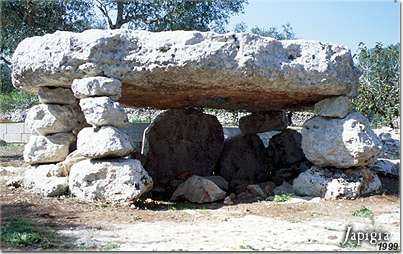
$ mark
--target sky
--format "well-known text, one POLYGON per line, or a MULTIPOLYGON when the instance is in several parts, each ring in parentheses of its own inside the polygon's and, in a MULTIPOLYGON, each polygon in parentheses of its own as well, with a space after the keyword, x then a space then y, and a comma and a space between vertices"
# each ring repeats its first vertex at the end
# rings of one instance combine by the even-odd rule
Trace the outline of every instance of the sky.
POLYGON ((369 47, 373 47, 376 42, 381 42, 387 45, 396 43, 400 41, 400 3, 393 0, 358 0, 352 1, 340 0, 338 1, 332 0, 250 0, 243 14, 231 17, 228 27, 231 30, 236 23, 244 22, 250 27, 257 25, 263 27, 275 26, 280 28, 283 24, 290 23, 295 33, 297 38, 305 39, 318 40, 325 42, 341 44, 351 49, 354 54, 358 48, 358 43, 363 42, 369 47))

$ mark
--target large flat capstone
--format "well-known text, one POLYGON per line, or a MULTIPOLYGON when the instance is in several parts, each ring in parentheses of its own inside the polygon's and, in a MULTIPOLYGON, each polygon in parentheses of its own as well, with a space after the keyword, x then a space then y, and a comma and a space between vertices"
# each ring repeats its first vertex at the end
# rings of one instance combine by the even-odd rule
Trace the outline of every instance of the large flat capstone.
POLYGON ((73 79, 94 76, 104 76, 119 79, 122 83, 122 95, 120 102, 129 106, 164 108, 180 108, 194 106, 231 109, 245 109, 253 112, 286 109, 301 109, 328 97, 355 94, 359 73, 354 67, 350 51, 343 46, 306 40, 286 40, 280 41, 247 33, 233 33, 219 34, 211 32, 183 31, 153 32, 120 29, 122 30, 88 30, 81 33, 65 32, 60 31, 42 36, 27 38, 19 44, 13 56, 13 84, 18 88, 29 91, 37 91, 40 86, 70 87, 73 79))

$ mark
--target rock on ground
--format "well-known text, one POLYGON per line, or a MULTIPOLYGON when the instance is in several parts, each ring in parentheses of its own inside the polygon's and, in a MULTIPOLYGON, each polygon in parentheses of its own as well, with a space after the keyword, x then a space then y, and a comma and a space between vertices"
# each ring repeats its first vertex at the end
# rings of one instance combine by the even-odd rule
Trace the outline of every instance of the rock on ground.
POLYGON ((285 167, 289 167, 296 163, 306 160, 303 152, 301 146, 301 142, 302 136, 298 131, 290 129, 286 129, 280 133, 275 135, 270 139, 269 144, 267 150, 270 161, 275 169, 280 169, 285 167))
POLYGON ((51 171, 49 175, 52 176, 69 176, 70 170, 72 166, 80 161, 87 159, 87 158, 81 155, 78 150, 75 150, 66 157, 65 160, 64 160, 60 162, 55 165, 54 170, 51 171))
POLYGON ((15 50, 12 58, 14 86, 24 90, 35 90, 40 86, 52 86, 69 87, 74 79, 92 76, 106 76, 118 79, 123 83, 121 103, 130 106, 138 107, 171 108, 197 107, 202 106, 211 108, 244 109, 254 112, 298 108, 311 105, 327 97, 356 93, 359 75, 349 50, 343 46, 307 40, 277 40, 248 33, 232 33, 220 34, 211 32, 179 31, 152 32, 126 29, 104 30, 93 29, 78 33, 63 31, 24 39, 15 50))
POLYGON ((321 101, 315 104, 315 112, 320 116, 327 117, 340 118, 344 118, 351 110, 351 99, 346 96, 337 96, 339 97, 328 98, 321 101))
POLYGON ((287 114, 283 111, 268 111, 270 112, 254 113, 240 118, 239 123, 239 127, 242 134, 252 134, 259 133, 276 130, 282 130, 288 127, 289 121, 287 114))
POLYGON ((381 181, 377 175, 366 168, 350 169, 343 170, 331 169, 332 170, 320 168, 313 166, 308 170, 300 174, 293 182, 293 188, 296 194, 307 196, 322 197, 330 200, 343 198, 348 199, 354 199, 360 196, 375 193, 380 191, 382 187, 381 181))
POLYGON ((29 168, 25 171, 23 181, 23 187, 28 189, 34 192, 42 195, 46 197, 54 197, 63 195, 67 194, 68 188, 68 177, 48 177, 49 172, 51 171, 55 164, 49 164, 47 165, 41 165, 29 168))
POLYGON ((181 198, 185 198, 187 200, 191 202, 198 203, 208 203, 218 201, 224 199, 226 194, 223 190, 212 181, 206 178, 194 175, 189 178, 184 182, 180 184, 173 194, 170 200, 177 200, 181 198))
POLYGON ((46 104, 40 104, 32 107, 27 113, 26 122, 29 129, 33 130, 39 134, 45 135, 63 132, 70 132, 77 128, 79 128, 82 124, 80 114, 82 113, 76 107, 68 105, 46 104))
POLYGON ((58 104, 62 105, 75 104, 77 103, 77 99, 74 97, 73 93, 70 88, 52 87, 40 87, 38 90, 38 97, 40 102, 44 104, 58 104))
POLYGON ((126 156, 133 152, 133 147, 130 141, 129 137, 123 130, 110 126, 105 126, 97 128, 89 127, 83 129, 78 133, 77 140, 77 147, 78 153, 88 158, 96 158, 117 157, 121 157, 126 156))
POLYGON ((159 188, 168 194, 172 193, 178 185, 177 183, 185 180, 192 175, 207 176, 211 176, 221 153, 224 141, 223 129, 216 117, 196 111, 192 109, 186 110, 169 110, 162 113, 156 118, 146 130, 144 134, 143 151, 146 158, 145 168, 150 174, 154 181, 155 187, 159 188))
POLYGON ((93 126, 114 126, 118 128, 123 128, 128 127, 129 123, 128 118, 125 111, 118 102, 113 101, 110 97, 99 97, 95 98, 85 98, 80 100, 80 106, 84 114, 87 123, 91 124, 93 126))
POLYGON ((375 164, 370 167, 370 169, 378 174, 394 176, 394 177, 399 178, 400 174, 400 160, 379 159, 378 159, 375 163, 375 164))
POLYGON ((213 182, 220 188, 225 191, 229 190, 227 189, 229 188, 228 183, 223 177, 214 175, 212 176, 208 176, 204 177, 204 178, 213 182))
POLYGON ((281 185, 274 188, 273 193, 275 195, 285 194, 294 193, 294 191, 293 186, 289 183, 285 181, 283 181, 283 183, 281 185))
POLYGON ((302 132, 302 148, 306 158, 314 164, 321 167, 331 166, 338 168, 345 168, 370 165, 375 162, 382 151, 382 144, 370 127, 368 120, 359 113, 355 112, 349 114, 343 119, 334 118, 316 117, 312 118, 305 123, 302 132))
POLYGON ((91 97, 106 96, 111 97, 115 100, 119 99, 121 95, 121 89, 122 85, 120 81, 116 79, 105 77, 99 76, 97 77, 90 77, 79 79, 75 79, 72 84, 71 87, 74 93, 75 97, 82 99, 84 98, 91 97))
POLYGON ((383 154, 380 156, 383 158, 395 160, 393 159, 400 159, 400 135, 393 129, 389 127, 383 127, 379 129, 374 129, 374 131, 381 141, 383 146, 383 154))
POLYGON ((247 135, 238 136, 230 138, 225 141, 224 148, 221 155, 218 166, 218 174, 224 177, 229 183, 230 190, 239 193, 245 190, 247 185, 264 182, 267 180, 270 171, 269 169, 266 151, 262 142, 256 134, 249 134, 247 135))
POLYGON ((69 179, 69 187, 72 194, 81 200, 90 202, 95 201, 106 201, 116 203, 124 203, 134 201, 147 191, 151 190, 153 185, 153 181, 138 160, 126 159, 115 159, 111 160, 84 160, 74 164, 71 168, 69 179))
POLYGON ((71 133, 59 133, 46 136, 40 136, 34 135, 30 136, 29 142, 25 145, 23 155, 25 162, 31 164, 50 163, 62 161, 65 159, 69 152, 72 144, 75 140, 75 136, 71 133))

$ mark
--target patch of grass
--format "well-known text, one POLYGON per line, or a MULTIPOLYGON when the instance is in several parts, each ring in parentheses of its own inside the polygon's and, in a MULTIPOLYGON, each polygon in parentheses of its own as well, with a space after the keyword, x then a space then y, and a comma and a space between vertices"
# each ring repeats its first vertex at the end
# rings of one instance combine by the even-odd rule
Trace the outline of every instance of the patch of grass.
POLYGON ((351 240, 349 240, 344 244, 340 243, 340 247, 345 248, 357 248, 358 246, 358 241, 354 241, 350 239, 351 240))
POLYGON ((371 208, 366 207, 362 207, 362 208, 356 210, 351 214, 354 216, 359 217, 366 218, 370 219, 371 223, 374 224, 374 213, 371 208))
POLYGON ((6 141, 2 142, 0 140, 0 147, 5 148, 10 148, 8 149, 16 148, 24 146, 24 144, 10 143, 4 142, 6 141))
POLYGON ((245 250, 249 250, 258 251, 258 249, 257 249, 252 246, 248 244, 243 244, 239 246, 239 248, 245 250))
POLYGON ((17 90, 13 90, 13 91, 6 93, 1 93, 0 96, 0 112, 5 112, 10 110, 19 109, 27 109, 34 105, 38 103, 38 97, 25 92, 17 90))
POLYGON ((54 239, 54 233, 34 225, 30 220, 26 219, 19 218, 13 220, 9 222, 1 228, 1 234, 0 238, 2 242, 12 247, 38 247, 44 249, 48 249, 56 247, 50 242, 54 239))
POLYGON ((103 251, 110 251, 117 250, 120 246, 119 244, 113 243, 109 242, 111 243, 104 244, 106 245, 101 246, 100 250, 103 251))
POLYGON ((292 193, 285 193, 287 194, 283 194, 275 195, 273 199, 274 202, 285 202, 290 200, 293 195, 292 193))

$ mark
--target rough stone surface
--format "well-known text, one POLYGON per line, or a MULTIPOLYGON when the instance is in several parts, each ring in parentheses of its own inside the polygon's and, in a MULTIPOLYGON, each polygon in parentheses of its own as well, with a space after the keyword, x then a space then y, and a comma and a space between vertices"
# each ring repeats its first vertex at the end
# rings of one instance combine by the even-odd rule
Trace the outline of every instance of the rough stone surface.
POLYGON ((76 150, 71 153, 62 161, 56 164, 53 169, 49 174, 48 176, 57 176, 62 177, 69 176, 69 173, 72 166, 80 161, 87 159, 86 157, 81 155, 78 150, 76 150))
POLYGON ((49 177, 47 176, 54 166, 54 163, 49 165, 41 165, 29 168, 25 171, 24 175, 23 184, 24 188, 26 188, 36 193, 38 193, 46 197, 54 197, 63 195, 67 193, 68 189, 68 177, 49 177))
POLYGON ((40 136, 32 135, 29 140, 29 142, 25 145, 23 155, 24 159, 27 163, 32 164, 50 163, 62 161, 65 159, 69 152, 70 147, 75 140, 75 136, 71 133, 59 133, 46 136, 40 136))
POLYGON ((343 118, 351 111, 351 99, 346 96, 337 96, 339 97, 328 98, 321 101, 315 104, 315 112, 320 116, 326 117, 343 118))
POLYGON ((298 131, 290 129, 286 129, 280 133, 275 135, 270 139, 269 144, 267 151, 270 161, 276 170, 281 168, 289 167, 296 163, 306 160, 303 152, 301 146, 301 142, 302 136, 298 131))
POLYGON ((249 115, 240 118, 239 123, 239 127, 242 134, 250 134, 259 133, 276 130, 282 130, 288 127, 289 121, 287 114, 283 111, 268 111, 270 112, 258 113, 253 113, 249 115))
POLYGON ((379 129, 374 129, 374 131, 381 141, 383 146, 383 153, 380 157, 394 160, 395 159, 400 159, 400 135, 393 129, 389 127, 383 127, 379 129))
POLYGON ((123 128, 128 127, 129 123, 125 110, 120 105, 118 102, 114 102, 111 98, 107 97, 98 97, 96 98, 86 98, 80 100, 80 106, 84 114, 86 121, 90 124, 94 126, 114 126, 119 128, 123 128))
POLYGON ((294 193, 294 191, 293 186, 289 183, 285 181, 283 181, 283 183, 275 188, 274 187, 273 194, 276 195, 285 194, 294 193))
POLYGON ((62 105, 75 104, 77 103, 77 99, 74 96, 71 90, 72 89, 67 88, 55 87, 40 87, 38 90, 38 97, 40 102, 44 104, 58 104, 62 105))
POLYGON ((293 182, 293 190, 299 195, 322 197, 326 199, 340 199, 338 198, 354 199, 360 196, 379 192, 382 186, 380 179, 377 175, 366 168, 353 169, 349 170, 341 170, 333 169, 331 170, 319 168, 314 166, 299 175, 293 182))
POLYGON ((375 164, 370 167, 370 169, 378 174, 386 175, 391 176, 395 176, 393 177, 399 178, 400 174, 400 160, 379 159, 378 159, 375 164))
POLYGON ((251 184, 260 183, 266 181, 269 174, 267 156, 264 145, 257 135, 253 134, 246 135, 238 136, 230 138, 225 141, 224 148, 222 152, 218 167, 218 174, 224 177, 229 183, 230 190, 239 193, 245 190, 247 185, 251 184))
POLYGON ((229 187, 228 184, 228 183, 223 177, 219 176, 208 176, 204 177, 204 178, 209 180, 213 182, 220 188, 225 191, 227 191, 229 187))
POLYGON ((223 129, 216 117, 193 110, 169 110, 162 113, 154 120, 144 133, 143 151, 146 158, 145 168, 149 172, 153 179, 156 187, 161 188, 168 193, 173 193, 175 186, 173 182, 178 180, 182 181, 193 175, 204 176, 211 176, 221 153, 224 141, 223 129))
POLYGON ((117 203, 124 203, 135 200, 143 194, 151 189, 153 185, 152 179, 144 169, 138 160, 126 159, 114 159, 112 160, 84 160, 74 164, 71 168, 69 179, 69 187, 72 194, 82 200, 90 202, 95 201, 107 201, 117 203))
POLYGON ((77 147, 78 153, 88 158, 95 158, 118 157, 122 157, 130 154, 134 150, 128 135, 124 131, 114 127, 108 126, 96 128, 88 127, 83 129, 78 133, 77 140, 77 147))
POLYGON ((82 121, 80 117, 80 113, 78 109, 73 106, 68 105, 46 104, 41 104, 34 106, 28 111, 26 119, 27 126, 39 134, 45 135, 63 132, 70 132, 79 127, 82 126, 82 121))
POLYGON ((79 79, 75 79, 72 84, 71 87, 74 93, 74 96, 81 99, 89 97, 106 96, 112 97, 115 100, 119 99, 121 95, 121 89, 122 85, 120 81, 116 79, 112 78, 97 76, 99 77, 90 77, 79 79))
POLYGON ((226 194, 222 189, 217 186, 214 182, 203 177, 197 176, 195 175, 190 177, 176 189, 171 198, 171 200, 177 200, 181 198, 185 198, 187 200, 191 202, 198 203, 208 203, 213 202, 224 199, 226 194))
POLYGON ((380 141, 370 127, 367 119, 359 113, 354 112, 349 114, 344 119, 317 117, 312 118, 305 123, 302 132, 302 148, 305 155, 313 164, 322 167, 330 166, 338 168, 345 168, 370 165, 375 162, 382 151, 382 146, 380 141))
POLYGON ((12 60, 14 86, 26 90, 35 90, 40 86, 56 86, 69 87, 74 79, 92 76, 107 76, 121 80, 123 85, 121 103, 137 107, 172 108, 202 106, 213 108, 246 109, 252 112, 298 108, 309 106, 328 97, 355 93, 358 82, 359 72, 355 69, 350 51, 343 46, 306 40, 278 40, 247 33, 233 33, 219 34, 211 32, 183 31, 153 32, 122 29, 114 30, 88 30, 81 33, 61 32, 28 38, 22 41, 15 50, 12 60))

